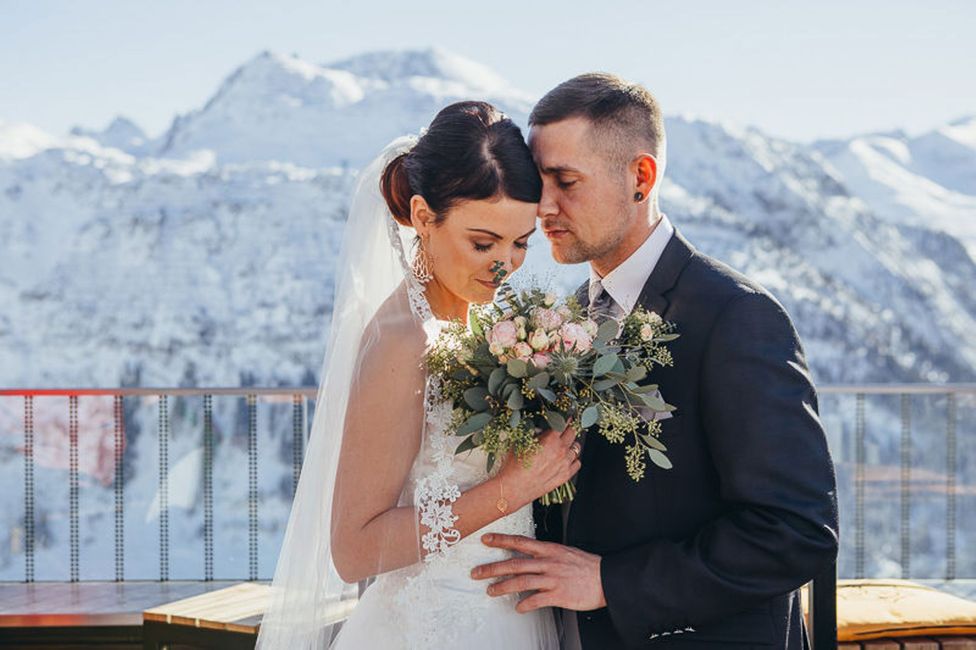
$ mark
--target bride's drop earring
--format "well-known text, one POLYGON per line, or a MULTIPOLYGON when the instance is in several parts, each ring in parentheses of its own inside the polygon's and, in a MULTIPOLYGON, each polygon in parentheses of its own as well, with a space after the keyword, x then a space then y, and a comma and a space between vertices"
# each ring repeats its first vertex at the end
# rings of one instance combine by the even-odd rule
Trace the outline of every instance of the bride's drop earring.
POLYGON ((424 245, 424 239, 418 239, 417 249, 413 259, 412 270, 415 278, 422 284, 427 284, 433 277, 429 255, 424 245))

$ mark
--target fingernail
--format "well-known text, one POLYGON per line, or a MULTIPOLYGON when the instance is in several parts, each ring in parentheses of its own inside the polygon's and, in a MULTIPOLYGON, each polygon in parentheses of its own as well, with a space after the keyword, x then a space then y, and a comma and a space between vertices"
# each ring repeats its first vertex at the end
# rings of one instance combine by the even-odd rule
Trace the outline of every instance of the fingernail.
POLYGON ((491 543, 493 540, 493 535, 489 533, 490 534, 484 534, 482 537, 482 541, 485 543, 491 543))
POLYGON ((480 567, 476 567, 471 570, 470 574, 472 578, 478 578, 480 575, 480 567))

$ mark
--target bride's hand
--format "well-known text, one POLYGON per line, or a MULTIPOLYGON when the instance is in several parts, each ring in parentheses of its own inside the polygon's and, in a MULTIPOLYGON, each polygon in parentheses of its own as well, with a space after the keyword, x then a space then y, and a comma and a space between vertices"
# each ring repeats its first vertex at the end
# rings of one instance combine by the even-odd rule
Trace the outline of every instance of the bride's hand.
POLYGON ((527 463, 520 462, 511 451, 503 458, 503 465, 496 478, 500 480, 503 488, 512 495, 521 503, 529 503, 567 482, 580 468, 579 454, 580 450, 575 429, 569 425, 562 433, 549 429, 538 438, 542 446, 529 457, 527 463))

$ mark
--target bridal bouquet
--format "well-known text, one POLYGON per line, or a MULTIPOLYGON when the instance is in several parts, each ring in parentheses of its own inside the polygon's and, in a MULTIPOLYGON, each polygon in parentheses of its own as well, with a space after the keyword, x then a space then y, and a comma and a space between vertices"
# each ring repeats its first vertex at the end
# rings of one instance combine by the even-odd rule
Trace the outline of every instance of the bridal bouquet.
MULTIPOLYGON (((679 336, 656 314, 639 306, 620 322, 610 319, 598 326, 573 296, 561 302, 552 294, 536 289, 517 292, 503 284, 494 303, 471 308, 468 327, 459 322, 450 323, 441 333, 428 354, 428 370, 441 378, 442 393, 454 406, 450 430, 461 439, 456 453, 478 448, 486 451, 489 472, 498 456, 511 450, 527 467, 535 450, 539 447, 538 434, 549 428, 562 431, 571 423, 579 433, 594 427, 610 442, 625 445, 623 456, 627 473, 635 482, 644 477, 647 459, 663 469, 671 468, 654 414, 675 409, 664 401, 649 377, 654 365, 671 366, 672 358, 666 344, 679 336)), ((544 505, 572 500, 575 491, 569 482, 540 499, 544 505)))

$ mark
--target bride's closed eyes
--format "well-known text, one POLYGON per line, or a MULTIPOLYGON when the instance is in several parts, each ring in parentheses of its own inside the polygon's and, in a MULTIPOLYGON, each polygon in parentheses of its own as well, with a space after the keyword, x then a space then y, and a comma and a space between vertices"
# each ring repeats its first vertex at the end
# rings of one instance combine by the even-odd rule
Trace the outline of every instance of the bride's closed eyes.
MULTIPOLYGON (((476 242, 472 242, 476 251, 481 252, 486 252, 490 250, 494 245, 494 243, 490 243, 484 244, 476 242)), ((527 240, 523 242, 516 241, 515 244, 516 248, 526 250, 530 247, 527 240)))
MULTIPOLYGON (((536 230, 534 227, 532 230, 524 234, 514 242, 516 247, 523 250, 529 249, 528 239, 536 230)), ((486 252, 490 250, 496 242, 491 241, 487 242, 471 240, 475 250, 479 252, 486 252)), ((469 231, 489 236, 498 241, 503 239, 502 235, 489 230, 478 228, 468 228, 469 231)))

